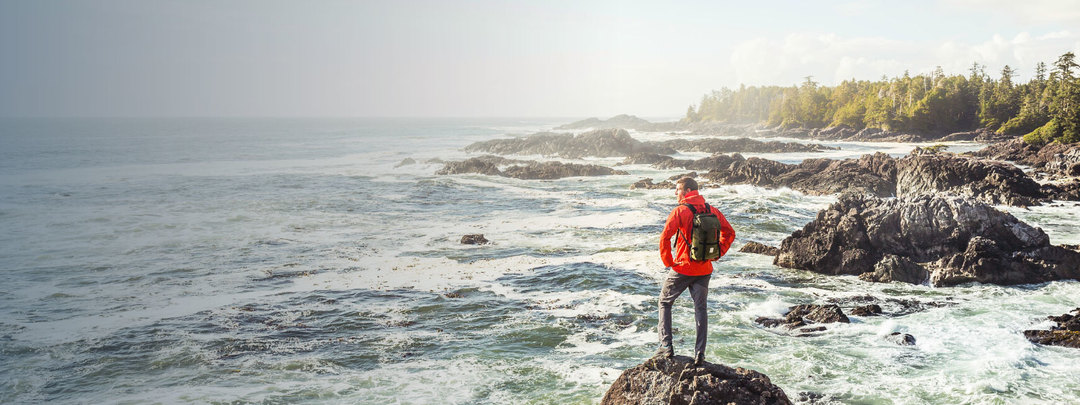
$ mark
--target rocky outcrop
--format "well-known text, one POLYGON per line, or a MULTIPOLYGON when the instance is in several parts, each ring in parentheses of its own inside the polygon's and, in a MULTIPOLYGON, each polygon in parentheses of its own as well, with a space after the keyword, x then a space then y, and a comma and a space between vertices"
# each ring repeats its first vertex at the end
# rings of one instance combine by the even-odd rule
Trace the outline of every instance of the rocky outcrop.
POLYGON ((879 305, 875 304, 868 305, 860 306, 854 308, 850 313, 854 316, 877 316, 882 314, 882 309, 879 305))
POLYGON ((759 254, 771 256, 776 256, 779 252, 779 248, 768 246, 758 242, 751 241, 747 243, 742 247, 738 252, 759 254))
POLYGON ((458 162, 448 162, 435 174, 442 175, 473 173, 509 177, 528 180, 537 179, 554 179, 581 176, 625 175, 629 173, 602 166, 555 162, 542 162, 514 160, 493 156, 482 156, 458 162), (501 170, 499 166, 511 165, 501 170))
POLYGON ((760 141, 747 138, 728 139, 718 138, 709 138, 696 140, 679 139, 653 143, 659 147, 670 148, 682 152, 729 153, 782 153, 815 152, 827 150, 836 150, 839 149, 818 144, 808 144, 792 142, 766 141, 760 141))
POLYGON ((949 153, 913 153, 897 161, 896 189, 898 197, 905 197, 923 194, 937 194, 943 192, 977 199, 990 204, 1005 204, 1015 206, 1037 205, 1047 197, 1041 186, 1016 167, 1008 164, 960 156, 949 153))
POLYGON ((414 159, 410 158, 406 158, 394 166, 394 168, 399 168, 403 166, 416 164, 417 163, 414 159))
POLYGON ((1080 308, 1072 310, 1071 314, 1064 314, 1060 316, 1052 316, 1048 317, 1049 320, 1054 321, 1057 325, 1048 330, 1026 330, 1023 332, 1026 338, 1035 343, 1046 345, 1054 345, 1075 348, 1080 348, 1080 308))
POLYGON ((484 236, 483 234, 467 234, 462 237, 460 241, 461 244, 467 244, 478 245, 490 243, 484 236))
POLYGON ((1036 283, 1062 279, 1080 279, 1080 253, 1052 245, 1044 232, 988 205, 956 197, 922 196, 911 198, 886 199, 848 195, 818 213, 817 218, 784 240, 774 261, 776 265, 834 275, 858 275, 865 280, 919 282, 925 277, 934 286, 949 286, 973 281, 1004 285, 1036 283))
POLYGON ((842 125, 833 127, 819 128, 784 128, 780 127, 770 128, 765 128, 759 131, 760 136, 786 137, 823 140, 842 141, 877 142, 923 142, 940 138, 941 135, 904 133, 900 133, 874 128, 866 128, 859 130, 842 125))
POLYGON ((1011 161, 1018 164, 1029 166, 1039 172, 1045 173, 1052 177, 1075 177, 1080 176, 1080 144, 1076 143, 1070 144, 1064 144, 1055 142, 1042 145, 1030 144, 1026 143, 1020 138, 1016 138, 990 145, 979 151, 970 154, 978 157, 1011 161))
POLYGON ((654 405, 681 404, 694 405, 717 404, 792 404, 783 390, 772 383, 767 376, 757 371, 705 362, 702 366, 695 367, 691 358, 684 356, 676 356, 669 358, 659 356, 650 359, 639 365, 624 371, 611 386, 601 401, 601 405, 654 405))
POLYGON ((632 115, 621 114, 610 118, 606 120, 602 120, 594 117, 559 126, 554 129, 559 130, 592 129, 612 129, 616 128, 631 129, 639 131, 652 132, 674 131, 681 128, 681 124, 677 121, 671 122, 653 123, 632 115))
POLYGON ((873 155, 865 155, 857 159, 836 160, 824 159, 808 159, 798 164, 786 164, 770 160, 755 158, 744 159, 741 155, 735 154, 729 157, 718 155, 696 161, 689 168, 710 171, 703 176, 718 184, 750 184, 769 188, 788 187, 812 195, 822 195, 847 192, 883 196, 895 195, 895 160, 884 153, 877 153, 873 155))
POLYGON ((499 139, 474 143, 465 147, 465 151, 491 153, 502 155, 531 155, 554 156, 575 159, 589 156, 598 157, 610 157, 627 156, 640 153, 673 154, 675 150, 641 142, 631 137, 627 131, 622 129, 602 129, 586 132, 578 135, 549 133, 539 133, 523 138, 499 139))
POLYGON ((920 312, 928 309, 945 307, 955 305, 955 302, 945 301, 920 301, 916 299, 910 299, 889 297, 883 299, 868 295, 858 295, 847 297, 827 297, 826 302, 838 304, 842 307, 853 307, 850 311, 851 315, 860 316, 869 316, 886 315, 895 317, 920 312))

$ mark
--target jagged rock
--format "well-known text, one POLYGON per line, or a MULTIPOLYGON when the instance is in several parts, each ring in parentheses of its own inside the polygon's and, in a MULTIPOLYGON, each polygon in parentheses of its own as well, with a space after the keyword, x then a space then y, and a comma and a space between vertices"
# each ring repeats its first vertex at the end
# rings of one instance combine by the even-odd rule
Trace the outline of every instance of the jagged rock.
POLYGON ((879 305, 875 304, 871 304, 869 305, 859 306, 854 308, 851 312, 852 315, 857 316, 877 316, 882 314, 882 309, 879 305))
POLYGON ((896 344, 903 346, 911 346, 916 344, 916 340, 914 336, 907 334, 898 332, 894 332, 890 334, 885 336, 885 339, 896 344))
POLYGON ((629 189, 675 189, 676 185, 670 181, 664 181, 660 183, 653 183, 651 179, 647 178, 638 181, 631 185, 629 189))
POLYGON ((929 273, 926 268, 906 257, 889 254, 885 254, 874 266, 873 271, 860 274, 859 278, 865 281, 876 282, 890 282, 894 281, 911 283, 912 284, 921 284, 928 279, 929 273))
POLYGON ((394 166, 394 168, 398 168, 407 165, 417 164, 415 160, 411 158, 406 158, 394 166))
POLYGON ((830 275, 873 273, 865 279, 912 281, 919 272, 907 263, 890 255, 904 258, 928 270, 930 283, 936 286, 949 286, 972 281, 1005 285, 1035 283, 1064 279, 1080 279, 1080 253, 1051 245, 1047 236, 1042 230, 1021 222, 1010 214, 998 211, 991 206, 957 197, 925 196, 910 198, 886 199, 847 195, 818 214, 816 219, 784 240, 773 264, 784 267, 802 269, 830 275))
POLYGON ((565 158, 580 158, 588 156, 607 157, 628 156, 640 153, 673 154, 676 150, 658 146, 654 144, 641 142, 631 137, 627 131, 622 129, 600 129, 576 135, 569 134, 539 133, 523 138, 499 139, 474 143, 465 147, 466 152, 483 152, 504 155, 518 154, 552 156, 559 156, 565 158))
POLYGON ((566 177, 583 176, 624 175, 629 173, 597 165, 587 165, 557 162, 544 162, 513 160, 495 156, 483 156, 468 159, 464 161, 446 163, 443 168, 436 172, 437 175, 447 175, 469 173, 473 173, 502 176, 528 180, 535 179, 557 179, 566 177), (500 171, 499 165, 513 164, 500 171))
POLYGON ((948 153, 913 153, 897 161, 896 190, 897 196, 902 197, 944 192, 957 195, 976 198, 989 204, 1006 204, 1016 206, 1038 205, 1046 196, 1039 185, 1019 169, 1011 165, 955 155, 948 153))
POLYGON ((654 357, 635 367, 625 370, 611 386, 601 401, 601 405, 636 405, 685 404, 689 405, 720 404, 792 404, 783 390, 772 383, 767 376, 757 371, 706 362, 701 367, 695 367, 691 358, 684 356, 675 356, 671 358, 654 357))
MULTIPOLYGON (((739 153, 730 156, 716 155, 695 161, 684 167, 700 170, 710 170, 704 177, 717 184, 749 184, 764 187, 788 187, 812 195, 822 195, 847 192, 885 196, 895 195, 895 182, 896 168, 894 159, 883 153, 877 153, 872 155, 865 155, 857 159, 836 160, 824 159, 807 159, 798 164, 786 164, 766 159, 754 158, 744 159, 739 153)), ((669 163, 681 163, 681 161, 673 160, 669 163)))
POLYGON ((486 244, 490 242, 486 239, 483 234, 467 234, 462 237, 460 241, 461 244, 473 244, 471 245, 486 244))
POLYGON ((554 129, 559 130, 588 129, 607 129, 618 128, 631 129, 639 131, 653 132, 672 131, 680 129, 683 125, 678 121, 671 122, 653 123, 632 115, 621 114, 605 120, 601 120, 597 118, 590 118, 559 126, 554 129))
POLYGON ((992 144, 979 151, 970 153, 974 156, 986 158, 1005 160, 1032 167, 1038 171, 1049 174, 1053 177, 1073 177, 1080 176, 1080 143, 1065 144, 1056 142, 1040 145, 1026 143, 1020 138, 1014 138, 1007 141, 992 144))
POLYGON ((451 162, 446 162, 443 168, 436 172, 436 175, 446 175, 470 173, 475 173, 489 175, 503 175, 498 167, 504 165, 522 163, 526 161, 508 159, 497 156, 486 155, 467 159, 463 161, 451 162))
POLYGON ((610 168, 591 164, 586 165, 580 164, 556 162, 532 162, 523 166, 511 166, 503 170, 502 175, 507 177, 511 177, 521 179, 557 179, 566 177, 587 176, 622 175, 630 174, 624 171, 614 170, 610 168))
POLYGON ((827 305, 805 304, 790 308, 785 317, 781 319, 762 317, 755 319, 755 322, 767 327, 771 327, 784 326, 789 329, 804 328, 797 331, 801 333, 794 336, 810 336, 806 333, 824 331, 826 328, 822 326, 803 328, 811 324, 830 323, 850 323, 849 319, 843 312, 838 305, 833 304, 827 305))
POLYGON ((655 145, 672 149, 683 152, 728 153, 740 152, 745 153, 785 153, 808 152, 817 152, 825 150, 835 150, 839 149, 818 144, 806 144, 794 142, 760 141, 747 138, 728 139, 718 138, 708 138, 695 140, 678 139, 654 143, 655 145))
POLYGON ((1080 348, 1080 308, 1076 308, 1069 314, 1064 314, 1060 316, 1051 316, 1047 318, 1058 324, 1049 330, 1026 330, 1023 332, 1026 338, 1035 343, 1047 345, 1055 345, 1076 348, 1080 348))
POLYGON ((690 172, 688 173, 680 174, 669 177, 668 180, 672 181, 676 181, 681 179, 685 177, 693 178, 697 178, 698 176, 697 172, 690 172))
POLYGON ((740 248, 739 252, 761 254, 770 256, 774 256, 779 253, 779 249, 775 247, 765 245, 757 242, 752 241, 747 243, 741 248, 740 248))

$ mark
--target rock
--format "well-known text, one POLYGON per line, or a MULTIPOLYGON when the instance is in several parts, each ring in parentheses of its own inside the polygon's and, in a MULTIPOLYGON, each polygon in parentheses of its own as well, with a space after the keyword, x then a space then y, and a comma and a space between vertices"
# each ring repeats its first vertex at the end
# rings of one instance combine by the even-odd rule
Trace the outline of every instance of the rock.
POLYGON ((394 168, 398 168, 406 165, 410 165, 417 164, 415 160, 411 158, 406 158, 394 166, 394 168))
POLYGON ((673 149, 682 152, 731 153, 789 153, 818 152, 826 150, 836 150, 839 149, 818 144, 809 144, 790 142, 768 141, 764 142, 747 138, 728 139, 716 138, 707 138, 695 140, 678 139, 652 143, 659 147, 673 149))
POLYGON ((975 198, 990 204, 1006 204, 1016 206, 1038 205, 1047 198, 1039 184, 1013 165, 954 155, 949 153, 913 153, 897 161, 896 168, 896 196, 903 197, 924 194, 937 194, 943 192, 956 195, 975 198))
POLYGON ((604 396, 600 403, 604 405, 695 404, 792 404, 783 390, 772 383, 767 376, 757 371, 706 362, 701 367, 695 367, 691 358, 684 356, 675 356, 671 358, 654 357, 635 367, 625 370, 615 381, 604 396))
POLYGON ((1054 321, 1057 325, 1048 330, 1026 330, 1023 332, 1026 338, 1035 343, 1046 345, 1054 345, 1075 348, 1080 348, 1080 308, 1076 308, 1069 314, 1064 314, 1060 316, 1051 316, 1047 319, 1054 321))
POLYGON ((1080 279, 1080 253, 1052 245, 1044 232, 988 205, 957 197, 926 196, 890 199, 847 195, 818 214, 816 219, 784 240, 774 261, 776 265, 834 275, 863 275, 866 280, 919 282, 922 277, 921 267, 927 271, 930 283, 935 286, 949 286, 973 281, 1005 285, 1037 283, 1063 279, 1080 279))
POLYGON ((885 336, 885 339, 896 344, 903 346, 911 346, 916 344, 916 339, 911 335, 898 332, 894 332, 890 334, 885 336))
POLYGON ((436 172, 436 175, 446 175, 470 173, 475 173, 489 175, 503 175, 498 167, 502 165, 521 163, 526 161, 508 159, 497 156, 486 155, 478 157, 470 158, 464 161, 452 162, 446 162, 443 168, 436 172))
POLYGON ((483 234, 467 234, 462 237, 460 241, 461 244, 470 244, 475 245, 486 244, 491 243, 484 236, 483 234))
POLYGON ((852 315, 857 316, 877 316, 882 314, 882 309, 879 305, 875 304, 871 304, 869 305, 859 306, 854 308, 851 312, 852 315))
POLYGON ((676 185, 670 181, 664 181, 658 184, 654 184, 651 179, 646 178, 638 181, 633 184, 628 188, 633 189, 675 189, 676 185))
POLYGON ((544 162, 513 160, 495 156, 482 156, 458 162, 447 162, 442 169, 436 172, 437 175, 446 175, 472 173, 509 177, 528 180, 535 179, 556 179, 568 177, 581 176, 627 175, 625 171, 614 170, 603 166, 556 162, 544 162), (514 164, 500 171, 499 165, 514 164))
POLYGON ((1044 173, 1056 178, 1080 176, 1080 143, 1065 144, 1056 142, 1040 145, 1026 143, 1020 138, 1013 138, 1007 141, 994 143, 979 151, 971 153, 973 156, 1011 161, 1015 163, 1032 167, 1039 172, 1044 173))
POLYGON ((843 312, 838 305, 833 304, 827 305, 805 304, 790 308, 783 319, 760 317, 754 320, 755 322, 767 327, 771 327, 784 326, 789 329, 804 328, 797 331, 803 333, 794 336, 809 336, 804 333, 813 332, 818 332, 826 330, 824 326, 802 328, 810 324, 831 323, 850 323, 849 319, 843 312))
POLYGON ((605 120, 601 120, 597 118, 590 118, 559 126, 554 129, 559 130, 588 129, 607 129, 618 128, 631 129, 641 131, 652 132, 673 131, 681 128, 680 122, 676 121, 672 122, 657 123, 653 123, 632 115, 621 114, 605 120))
POLYGON ((641 142, 631 137, 627 131, 622 129, 600 129, 576 135, 569 134, 539 133, 523 138, 499 139, 474 143, 465 147, 466 152, 483 152, 504 155, 518 154, 552 156, 575 159, 588 156, 603 157, 629 156, 640 153, 673 154, 675 150, 641 142))
POLYGON ((771 188, 788 187, 812 195, 823 195, 846 192, 859 193, 867 193, 880 196, 891 196, 895 194, 895 160, 884 153, 878 153, 873 155, 865 155, 857 159, 836 160, 824 159, 808 159, 798 164, 786 164, 766 159, 754 158, 745 159, 739 153, 730 156, 716 155, 695 161, 667 160, 654 165, 659 168, 663 165, 675 165, 697 170, 708 170, 704 177, 716 184, 747 184, 771 188))
POLYGON ((570 163, 554 162, 532 162, 523 166, 511 166, 503 170, 502 175, 507 177, 511 177, 521 179, 556 179, 568 177, 585 176, 626 175, 630 173, 601 166, 589 164, 587 165, 570 163))
POLYGON ((680 174, 669 177, 668 180, 673 181, 677 181, 685 177, 692 178, 697 178, 698 176, 697 172, 690 172, 688 173, 680 174))
POLYGON ((765 245, 754 241, 750 241, 740 248, 739 252, 761 254, 770 256, 774 256, 779 253, 779 249, 775 247, 765 245))

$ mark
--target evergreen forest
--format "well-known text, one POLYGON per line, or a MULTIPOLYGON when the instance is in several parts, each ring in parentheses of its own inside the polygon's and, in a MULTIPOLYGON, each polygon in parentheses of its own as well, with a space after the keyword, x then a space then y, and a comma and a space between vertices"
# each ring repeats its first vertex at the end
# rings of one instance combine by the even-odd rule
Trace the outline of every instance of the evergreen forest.
POLYGON ((698 106, 689 106, 684 122, 760 123, 785 128, 819 128, 844 125, 855 129, 878 128, 889 131, 941 135, 984 128, 1001 134, 1023 136, 1026 142, 1040 144, 1057 141, 1067 143, 1080 141, 1080 69, 1071 51, 1062 55, 1049 66, 1042 62, 1036 64, 1034 77, 1027 83, 1015 83, 1016 70, 1006 64, 996 77, 986 73, 986 67, 974 62, 968 75, 946 75, 939 66, 931 74, 911 76, 907 71, 901 77, 883 78, 879 81, 847 80, 834 87, 822 86, 809 77, 798 86, 742 86, 736 90, 725 88, 704 96, 698 106))

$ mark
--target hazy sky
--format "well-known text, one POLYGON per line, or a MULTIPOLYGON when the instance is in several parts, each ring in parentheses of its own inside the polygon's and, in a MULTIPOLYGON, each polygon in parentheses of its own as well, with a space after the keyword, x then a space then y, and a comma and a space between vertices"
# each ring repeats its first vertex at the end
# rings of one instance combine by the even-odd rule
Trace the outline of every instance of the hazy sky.
POLYGON ((167 0, 20 1, 0 0, 0 116, 474 116, 605 117, 625 112, 642 116, 678 116, 710 90, 740 85, 793 85, 810 75, 828 86, 849 78, 867 79, 928 72, 939 64, 948 73, 965 73, 974 60, 986 65, 994 77, 1006 63, 1019 70, 1019 80, 1027 81, 1037 61, 1051 62, 1067 51, 1080 54, 1080 0, 796 1, 341 1, 189 1, 167 0))

